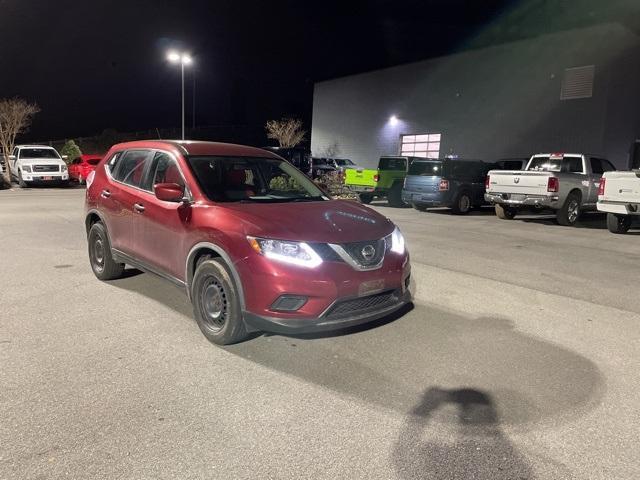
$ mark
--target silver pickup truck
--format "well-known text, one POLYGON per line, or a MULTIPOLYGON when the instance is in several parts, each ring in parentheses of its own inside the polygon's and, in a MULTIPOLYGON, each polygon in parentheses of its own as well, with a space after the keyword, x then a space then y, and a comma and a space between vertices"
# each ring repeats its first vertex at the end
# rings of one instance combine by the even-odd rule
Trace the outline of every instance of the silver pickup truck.
POLYGON ((602 178, 598 194, 597 210, 607 213, 607 228, 613 233, 626 233, 630 228, 634 218, 640 218, 640 170, 635 170, 631 171, 625 171, 607 172, 602 178))
POLYGON ((536 210, 550 209, 556 212, 556 217, 559 224, 569 226, 574 225, 582 211, 596 209, 598 190, 602 173, 616 169, 609 161, 602 158, 583 154, 554 153, 533 155, 524 170, 520 171, 493 170, 489 172, 486 181, 485 201, 495 205, 497 217, 504 219, 513 219, 519 210, 532 208, 536 210))

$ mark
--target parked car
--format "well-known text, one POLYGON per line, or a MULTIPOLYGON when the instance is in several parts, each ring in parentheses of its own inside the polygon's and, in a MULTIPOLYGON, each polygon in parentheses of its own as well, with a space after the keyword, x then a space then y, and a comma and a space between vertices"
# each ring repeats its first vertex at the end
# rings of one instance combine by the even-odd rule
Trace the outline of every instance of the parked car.
POLYGON ((82 154, 79 158, 74 159, 68 167, 70 180, 78 182, 79 184, 83 184, 89 176, 90 172, 94 171, 103 156, 102 155, 82 154))
POLYGON ((632 171, 608 171, 604 173, 599 186, 597 207, 598 211, 607 212, 607 226, 610 232, 618 234, 626 233, 632 225, 634 219, 640 217, 640 170, 632 171))
POLYGON ((358 195, 360 202, 366 204, 370 203, 375 198, 388 198, 389 205, 396 207, 407 206, 402 200, 402 189, 408 166, 416 157, 398 156, 385 156, 380 158, 377 169, 369 169, 359 168, 346 170, 345 175, 345 185, 358 195))
POLYGON ((64 160, 66 156, 61 156, 53 147, 38 145, 17 145, 9 157, 10 171, 12 178, 16 179, 22 188, 34 183, 66 185, 69 179, 68 169, 64 160))
POLYGON ((559 224, 568 226, 574 225, 583 211, 596 209, 597 195, 601 177, 604 172, 616 169, 608 160, 591 155, 566 153, 534 154, 524 171, 509 171, 491 170, 486 179, 486 190, 485 199, 495 205, 497 217, 504 219, 513 219, 519 210, 524 208, 549 209, 556 212, 556 217, 559 224))
POLYGON ((484 186, 487 173, 495 165, 476 160, 432 159, 421 158, 413 161, 409 167, 402 192, 402 200, 421 212, 431 207, 448 207, 456 214, 467 214, 474 207, 478 207, 485 203, 484 196, 484 186))
POLYGON ((302 172, 311 177, 312 173, 311 166, 311 153, 303 147, 292 147, 288 148, 276 147, 263 147, 264 149, 272 152, 287 160, 302 172))
POLYGON ((332 159, 313 157, 311 159, 311 166, 312 178, 315 179, 319 178, 325 174, 334 172, 338 170, 332 159))
POLYGON ((336 159, 332 159, 334 165, 337 170, 342 171, 349 169, 356 169, 361 168, 353 162, 353 161, 349 159, 335 158, 336 159))
POLYGON ((125 264, 160 275, 185 289, 194 306, 194 314, 201 331, 212 343, 227 344, 243 340, 248 332, 260 330, 294 332, 329 330, 369 321, 397 310, 410 301, 410 264, 402 233, 388 218, 350 200, 331 200, 306 176, 274 153, 252 147, 206 142, 137 141, 113 146, 87 181, 86 224, 90 265, 98 279, 109 280, 121 277, 125 264))

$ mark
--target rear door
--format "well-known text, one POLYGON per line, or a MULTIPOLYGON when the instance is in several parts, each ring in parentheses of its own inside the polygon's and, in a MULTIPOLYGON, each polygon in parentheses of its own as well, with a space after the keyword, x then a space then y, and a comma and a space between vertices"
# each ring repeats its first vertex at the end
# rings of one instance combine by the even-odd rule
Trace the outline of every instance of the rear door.
MULTIPOLYGON (((135 224, 134 232, 135 236, 134 241, 138 257, 149 266, 180 280, 184 280, 185 267, 184 262, 185 254, 184 233, 190 224, 191 206, 177 202, 167 202, 158 199, 153 192, 154 186, 159 183, 174 183, 185 187, 185 180, 177 161, 171 154, 161 151, 155 151, 147 177, 142 187, 143 191, 138 202, 142 205, 143 210, 135 212, 134 218, 135 224)), ((187 188, 186 195, 190 196, 187 188)))
POLYGON ((135 256, 133 222, 143 190, 141 188, 143 180, 150 162, 151 152, 145 149, 123 151, 117 158, 109 160, 114 162, 113 171, 109 170, 109 180, 101 194, 105 200, 103 204, 109 209, 109 234, 113 248, 130 255, 135 256))

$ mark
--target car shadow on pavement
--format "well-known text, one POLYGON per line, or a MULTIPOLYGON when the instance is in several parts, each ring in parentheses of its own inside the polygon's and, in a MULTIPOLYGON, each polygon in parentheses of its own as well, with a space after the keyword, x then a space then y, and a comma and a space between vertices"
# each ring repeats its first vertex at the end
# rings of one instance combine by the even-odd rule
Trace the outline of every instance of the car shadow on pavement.
POLYGON ((451 479, 496 480, 533 479, 533 472, 525 457, 518 452, 501 429, 499 416, 491 394, 472 388, 460 388, 446 389, 431 387, 426 391, 407 417, 393 451, 393 462, 399 477, 407 479, 447 480, 451 479), (435 415, 446 416, 450 421, 445 428, 432 428, 431 421, 435 415))

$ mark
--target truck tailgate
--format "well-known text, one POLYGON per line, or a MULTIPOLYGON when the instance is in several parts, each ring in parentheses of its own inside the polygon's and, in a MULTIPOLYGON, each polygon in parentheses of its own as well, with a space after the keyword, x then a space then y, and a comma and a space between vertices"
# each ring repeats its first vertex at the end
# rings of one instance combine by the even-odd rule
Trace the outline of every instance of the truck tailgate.
POLYGON ((640 203, 640 171, 611 171, 604 174, 605 182, 605 195, 600 197, 600 200, 611 202, 628 203, 640 203))
POLYGON ((376 187, 376 182, 373 177, 378 174, 378 169, 347 169, 345 172, 345 185, 360 186, 365 186, 376 187))
POLYGON ((489 177, 489 186, 487 190, 488 193, 511 193, 529 195, 547 195, 548 178, 554 173, 541 171, 517 171, 493 170, 488 173, 489 177))

